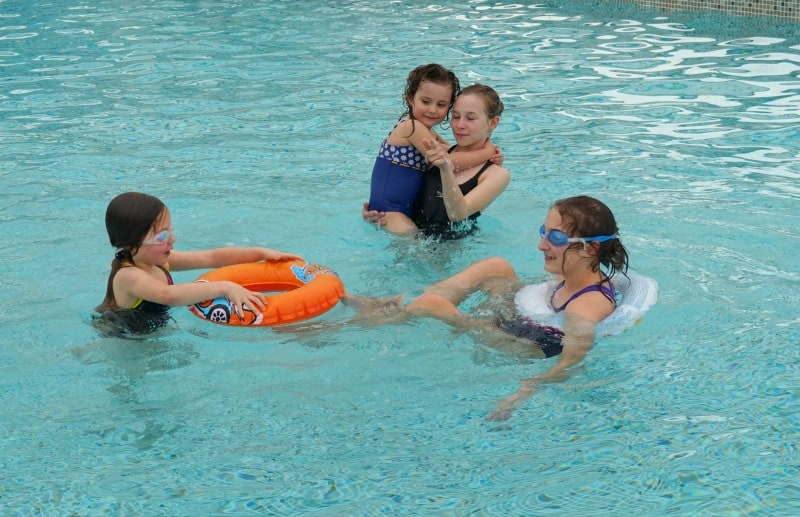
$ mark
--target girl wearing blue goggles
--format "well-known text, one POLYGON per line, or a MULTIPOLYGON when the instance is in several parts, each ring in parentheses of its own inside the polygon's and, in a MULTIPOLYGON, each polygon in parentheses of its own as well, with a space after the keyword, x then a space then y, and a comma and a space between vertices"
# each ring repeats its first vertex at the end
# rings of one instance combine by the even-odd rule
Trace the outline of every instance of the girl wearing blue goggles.
POLYGON ((349 296, 348 300, 361 307, 368 315, 383 314, 397 306, 396 320, 412 317, 438 318, 460 330, 476 330, 487 333, 498 347, 519 350, 536 357, 558 357, 558 361, 545 372, 523 380, 517 392, 497 402, 496 408, 486 418, 490 420, 504 420, 537 390, 537 385, 564 380, 569 374, 569 368, 582 361, 594 344, 596 325, 614 313, 618 301, 612 279, 617 272, 626 273, 628 266, 628 254, 617 234, 618 228, 612 211, 599 200, 586 196, 576 196, 554 202, 539 231, 541 238, 537 246, 543 255, 545 271, 557 277, 548 292, 538 288, 533 295, 536 308, 543 317, 539 321, 519 308, 517 298, 525 287, 510 263, 499 257, 484 259, 425 289, 423 293, 405 306, 396 298, 383 299, 377 304, 375 299, 349 296), (491 310, 478 316, 461 311, 459 306, 475 291, 483 291, 499 304, 495 315, 491 310), (563 313, 560 327, 553 327, 548 316, 563 313), (582 243, 584 249, 567 247, 573 243, 582 243), (595 236, 570 237, 567 233, 595 236))
POLYGON ((551 230, 546 233, 545 225, 541 225, 539 231, 540 237, 547 240, 551 244, 556 247, 560 247, 565 246, 571 243, 582 243, 585 247, 587 242, 597 242, 602 243, 617 238, 617 235, 608 235, 589 237, 570 237, 558 230, 551 230))

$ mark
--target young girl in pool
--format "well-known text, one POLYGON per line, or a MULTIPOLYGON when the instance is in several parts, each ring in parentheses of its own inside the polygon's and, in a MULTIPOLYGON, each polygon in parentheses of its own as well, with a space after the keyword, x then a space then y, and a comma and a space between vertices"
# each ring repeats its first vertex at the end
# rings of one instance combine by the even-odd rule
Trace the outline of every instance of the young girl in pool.
POLYGON ((116 196, 107 207, 105 222, 110 242, 117 250, 112 261, 105 299, 96 309, 105 322, 112 325, 116 334, 146 333, 165 326, 169 320, 170 306, 188 305, 223 296, 227 297, 240 315, 244 304, 256 310, 264 310, 264 300, 261 293, 251 291, 233 282, 226 281, 174 284, 169 271, 219 267, 227 265, 260 261, 275 261, 300 259, 297 255, 260 247, 229 247, 198 251, 178 251, 173 249, 175 239, 169 210, 158 198, 144 193, 128 192, 116 196))
MULTIPOLYGON (((423 176, 430 167, 425 158, 427 147, 422 143, 426 140, 441 143, 447 147, 448 143, 433 130, 434 126, 446 120, 459 92, 459 82, 454 73, 438 64, 427 64, 415 68, 408 76, 404 96, 406 111, 382 143, 372 171, 369 209, 384 213, 384 227, 391 232, 401 234, 414 233, 417 228, 412 219, 412 208, 419 192, 423 176)), ((503 161, 497 150, 487 138, 480 149, 465 151, 457 150, 449 156, 455 170, 477 166, 491 159, 503 161)))
MULTIPOLYGON (((426 161, 433 166, 423 177, 421 186, 412 210, 414 228, 429 236, 448 239, 461 238, 474 232, 477 228, 477 220, 483 210, 489 206, 506 188, 510 180, 510 173, 494 160, 502 161, 502 154, 497 151, 490 160, 472 167, 467 167, 457 170, 451 165, 451 156, 455 154, 483 149, 499 123, 504 106, 496 91, 487 85, 473 84, 460 91, 453 107, 451 128, 457 144, 448 149, 437 141, 423 140, 423 144, 426 148, 426 161)), ((386 224, 383 212, 372 210, 366 202, 361 213, 364 220, 379 226, 386 224)))
MULTIPOLYGON (((557 276, 561 281, 549 301, 550 309, 565 314, 563 328, 544 326, 518 314, 513 304, 514 296, 523 286, 509 262, 497 257, 480 261, 451 277, 429 287, 398 314, 400 318, 417 316, 437 318, 458 329, 479 331, 495 345, 542 357, 558 356, 557 363, 545 373, 524 380, 516 393, 498 402, 496 409, 487 418, 491 420, 504 420, 531 395, 538 384, 561 381, 569 375, 568 368, 581 361, 594 344, 596 324, 611 315, 618 302, 612 278, 618 271, 626 274, 628 267, 628 253, 618 237, 618 227, 610 209, 598 200, 586 195, 555 201, 541 226, 538 248, 544 255, 544 267, 547 272, 557 276), (461 312, 457 306, 469 296, 479 290, 488 292, 492 305, 500 302, 499 311, 490 319, 473 317, 461 312)), ((346 301, 351 301, 365 310, 360 317, 369 320, 371 309, 378 316, 392 310, 397 298, 377 302, 350 296, 346 301)))

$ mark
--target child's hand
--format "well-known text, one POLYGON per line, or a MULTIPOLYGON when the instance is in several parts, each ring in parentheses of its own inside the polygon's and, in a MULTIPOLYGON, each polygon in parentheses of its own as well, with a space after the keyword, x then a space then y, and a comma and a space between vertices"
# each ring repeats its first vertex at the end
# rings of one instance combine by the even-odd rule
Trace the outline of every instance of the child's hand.
POLYGON ((498 402, 494 411, 487 415, 486 420, 493 421, 501 421, 508 420, 511 416, 513 411, 518 407, 533 394, 540 378, 537 376, 532 378, 523 380, 519 389, 516 393, 499 401, 498 402))
POLYGON ((493 164, 500 166, 502 166, 504 159, 504 155, 501 150, 499 146, 495 146, 494 149, 495 151, 490 160, 493 164))
POLYGON ((486 421, 503 421, 508 420, 511 416, 513 410, 510 405, 502 401, 499 402, 494 410, 486 416, 486 421))
POLYGON ((514 409, 519 405, 517 393, 516 394, 498 401, 494 410, 486 416, 486 421, 504 421, 510 418, 514 409))
POLYGON ((301 256, 294 254, 271 249, 267 248, 263 248, 264 261, 278 261, 299 260, 303 260, 301 256))
POLYGON ((424 138, 423 143, 426 149, 425 158, 428 163, 436 166, 441 167, 447 163, 447 149, 438 142, 432 141, 424 138))
POLYGON ((368 202, 365 202, 362 207, 362 219, 366 222, 370 223, 376 226, 384 226, 386 223, 385 218, 384 220, 385 213, 380 211, 370 210, 368 202))
POLYGON ((260 313, 266 306, 264 298, 261 293, 252 291, 233 282, 228 282, 228 293, 226 296, 230 302, 232 310, 237 313, 240 317, 244 317, 243 306, 246 304, 248 308, 254 312, 260 313))

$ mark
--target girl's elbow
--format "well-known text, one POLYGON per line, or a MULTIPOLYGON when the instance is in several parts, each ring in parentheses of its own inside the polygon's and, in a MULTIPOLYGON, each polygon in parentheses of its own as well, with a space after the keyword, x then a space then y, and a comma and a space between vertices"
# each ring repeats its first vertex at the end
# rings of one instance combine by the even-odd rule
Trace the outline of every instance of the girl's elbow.
POLYGON ((563 369, 567 369, 572 367, 578 364, 583 361, 586 356, 586 351, 580 350, 582 351, 576 351, 562 352, 561 359, 559 362, 563 369))
POLYGON ((447 211, 447 214, 450 221, 455 223, 460 222, 466 219, 478 211, 473 208, 470 204, 465 202, 460 204, 457 206, 450 207, 447 211))
POLYGON ((163 296, 161 303, 164 305, 173 306, 183 305, 182 301, 177 295, 177 293, 169 292, 163 296))
POLYGON ((175 285, 172 285, 165 288, 160 301, 163 305, 174 306, 186 305, 193 302, 187 302, 187 293, 185 290, 181 290, 179 286, 175 285))
POLYGON ((471 214, 464 211, 454 212, 448 213, 448 219, 453 223, 458 223, 468 218, 471 214))
POLYGON ((463 220, 464 218, 465 217, 461 217, 459 213, 455 212, 448 212, 448 219, 453 223, 457 223, 463 220))

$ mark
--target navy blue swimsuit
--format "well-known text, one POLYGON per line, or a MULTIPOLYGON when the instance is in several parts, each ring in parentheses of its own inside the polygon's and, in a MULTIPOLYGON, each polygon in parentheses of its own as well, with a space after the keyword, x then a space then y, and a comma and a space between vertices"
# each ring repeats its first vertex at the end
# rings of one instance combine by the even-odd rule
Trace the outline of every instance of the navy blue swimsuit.
POLYGON ((426 170, 428 166, 424 156, 413 145, 403 146, 391 145, 384 139, 375 161, 371 178, 371 191, 369 203, 370 209, 386 212, 401 212, 410 218, 412 214, 412 207, 417 196, 426 170))

